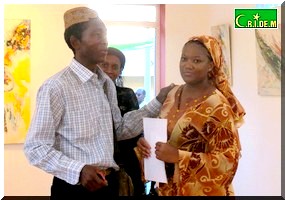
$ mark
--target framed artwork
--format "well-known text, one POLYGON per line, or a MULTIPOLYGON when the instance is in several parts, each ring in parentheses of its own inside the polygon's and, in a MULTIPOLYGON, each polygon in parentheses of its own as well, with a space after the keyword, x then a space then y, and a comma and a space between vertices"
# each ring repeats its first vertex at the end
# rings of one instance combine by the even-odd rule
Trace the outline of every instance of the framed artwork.
POLYGON ((5 19, 4 22, 4 144, 23 143, 25 139, 30 121, 30 95, 29 93, 30 77, 30 20, 15 20, 5 19))
POLYGON ((222 48, 222 51, 224 59, 224 71, 228 79, 230 84, 232 85, 233 81, 232 80, 232 74, 231 59, 231 55, 230 36, 230 28, 228 24, 221 24, 223 25, 212 26, 211 28, 211 32, 212 36, 216 38, 220 43, 222 48))
POLYGON ((267 96, 268 95, 281 95, 281 29, 280 28, 276 29, 255 29, 256 45, 257 63, 258 85, 258 94, 267 96))

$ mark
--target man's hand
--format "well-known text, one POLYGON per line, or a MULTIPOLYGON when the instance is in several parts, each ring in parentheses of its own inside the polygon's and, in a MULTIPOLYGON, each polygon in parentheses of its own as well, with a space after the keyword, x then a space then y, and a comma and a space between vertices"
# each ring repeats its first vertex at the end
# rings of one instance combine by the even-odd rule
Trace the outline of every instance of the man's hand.
POLYGON ((80 174, 80 181, 81 185, 82 185, 90 191, 94 191, 99 189, 108 185, 108 183, 106 179, 105 180, 105 175, 103 171, 99 170, 96 166, 90 165, 85 165, 82 169, 81 173, 80 174))
POLYGON ((157 101, 158 100, 162 105, 165 100, 170 90, 174 88, 175 84, 171 83, 173 84, 171 84, 168 86, 161 89, 159 93, 156 97, 157 101))

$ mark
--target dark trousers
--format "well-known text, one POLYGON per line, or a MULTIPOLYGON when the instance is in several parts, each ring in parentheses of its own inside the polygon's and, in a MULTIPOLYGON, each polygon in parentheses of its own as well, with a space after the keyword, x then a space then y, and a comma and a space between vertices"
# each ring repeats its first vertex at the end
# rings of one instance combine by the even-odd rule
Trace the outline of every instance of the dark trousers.
POLYGON ((112 171, 106 178, 108 181, 108 186, 93 192, 88 191, 86 188, 81 185, 72 185, 56 177, 54 177, 53 182, 51 188, 51 195, 50 200, 57 200, 66 199, 67 196, 71 196, 75 199, 94 200, 98 199, 102 200, 103 199, 99 197, 111 197, 118 196, 118 182, 116 178, 116 174, 112 171))

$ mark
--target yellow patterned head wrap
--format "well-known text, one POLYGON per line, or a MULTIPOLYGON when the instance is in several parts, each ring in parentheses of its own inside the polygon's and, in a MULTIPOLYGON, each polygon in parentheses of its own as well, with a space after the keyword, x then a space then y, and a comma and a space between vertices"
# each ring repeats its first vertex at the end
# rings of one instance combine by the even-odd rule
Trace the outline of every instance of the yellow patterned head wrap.
POLYGON ((203 36, 195 36, 191 38, 190 38, 188 42, 194 41, 198 41, 204 44, 211 56, 214 64, 214 66, 213 70, 209 74, 214 83, 217 88, 227 99, 230 104, 233 111, 235 115, 235 123, 237 127, 241 126, 243 122, 243 116, 245 115, 245 111, 244 109, 238 100, 233 93, 230 87, 230 85, 227 79, 226 75, 223 70, 224 68, 224 60, 222 52, 222 49, 219 42, 214 37, 208 36, 203 36))

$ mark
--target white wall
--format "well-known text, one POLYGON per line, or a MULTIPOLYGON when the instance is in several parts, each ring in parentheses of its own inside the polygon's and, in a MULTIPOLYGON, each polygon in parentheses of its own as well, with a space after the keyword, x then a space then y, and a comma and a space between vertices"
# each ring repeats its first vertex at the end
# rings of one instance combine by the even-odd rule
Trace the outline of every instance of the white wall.
MULTIPOLYGON (((261 96, 257 95, 257 73, 255 51, 255 39, 253 30, 236 30, 231 27, 231 40, 233 79, 233 90, 247 111, 244 125, 240 130, 240 137, 243 150, 243 154, 234 183, 236 194, 247 196, 255 195, 260 196, 280 196, 281 192, 281 112, 281 97, 261 96)), ((5 5, 5 19, 31 19, 31 46, 31 78, 32 86, 31 91, 32 105, 30 109, 34 110, 35 97, 39 86, 45 79, 67 65, 73 53, 68 48, 63 39, 63 12, 75 5, 5 5)), ((233 27, 233 15, 235 7, 247 7, 255 5, 173 5, 166 5, 166 84, 173 82, 178 84, 183 82, 180 76, 178 64, 182 47, 189 37, 193 35, 210 34, 210 26, 228 22, 233 27)), ((52 176, 30 165, 23 154, 23 144, 4 145, 4 196, 46 196, 50 194, 50 187, 52 176)))

